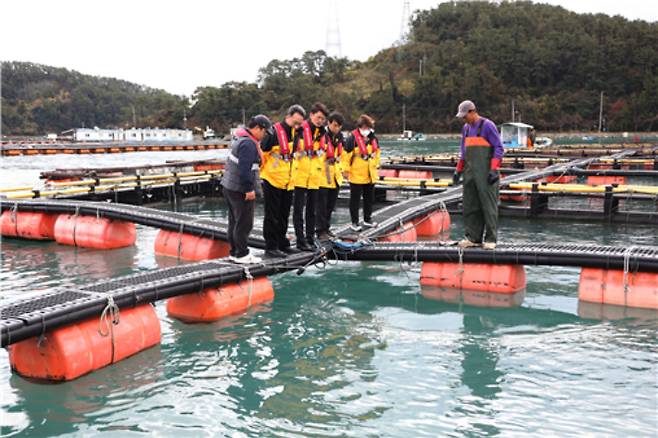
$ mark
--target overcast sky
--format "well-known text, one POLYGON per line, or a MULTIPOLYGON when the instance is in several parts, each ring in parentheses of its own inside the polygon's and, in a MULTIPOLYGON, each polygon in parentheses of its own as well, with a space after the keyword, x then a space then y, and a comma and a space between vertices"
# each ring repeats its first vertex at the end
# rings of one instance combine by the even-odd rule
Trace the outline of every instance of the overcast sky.
MULTIPOLYGON (((0 2, 0 60, 28 61, 72 69, 88 74, 115 77, 189 96, 197 86, 210 85, 218 86, 227 81, 254 81, 259 68, 274 58, 285 59, 299 56, 306 50, 325 49, 331 1, 278 0, 220 1, 184 0, 173 1, 123 0, 11 0, 0 2)), ((404 0, 334 0, 337 4, 343 56, 363 60, 390 45, 399 37, 404 0)), ((579 12, 598 12, 649 21, 658 21, 658 5, 650 0, 543 0, 579 12)), ((440 0, 410 0, 411 10, 432 8, 440 0)))

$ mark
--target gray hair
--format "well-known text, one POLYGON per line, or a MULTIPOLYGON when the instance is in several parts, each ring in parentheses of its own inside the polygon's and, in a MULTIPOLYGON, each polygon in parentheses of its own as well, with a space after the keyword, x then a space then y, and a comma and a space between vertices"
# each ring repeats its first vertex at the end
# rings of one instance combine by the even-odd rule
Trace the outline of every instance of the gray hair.
POLYGON ((291 106, 287 109, 286 115, 288 116, 292 116, 297 113, 299 113, 304 119, 306 116, 306 112, 304 108, 300 105, 299 104, 295 104, 291 106))

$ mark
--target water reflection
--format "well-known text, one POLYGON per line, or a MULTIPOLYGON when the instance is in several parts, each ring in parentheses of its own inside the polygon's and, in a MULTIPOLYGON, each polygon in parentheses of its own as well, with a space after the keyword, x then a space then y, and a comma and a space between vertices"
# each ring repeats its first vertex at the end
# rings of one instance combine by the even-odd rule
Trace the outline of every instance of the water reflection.
MULTIPOLYGON (((107 420, 108 414, 120 412, 129 413, 156 390, 162 374, 159 370, 162 363, 160 346, 157 345, 119 362, 96 371, 69 382, 57 383, 47 383, 23 378, 13 373, 9 379, 9 383, 16 397, 16 404, 27 417, 28 421, 21 433, 30 436, 52 436, 58 434, 84 431, 86 423, 94 423, 99 430, 113 425, 107 420), (43 428, 44 423, 49 427, 43 428)), ((139 430, 138 418, 133 418, 134 426, 130 430, 139 430)), ((12 412, 14 407, 9 407, 7 411, 12 412)))

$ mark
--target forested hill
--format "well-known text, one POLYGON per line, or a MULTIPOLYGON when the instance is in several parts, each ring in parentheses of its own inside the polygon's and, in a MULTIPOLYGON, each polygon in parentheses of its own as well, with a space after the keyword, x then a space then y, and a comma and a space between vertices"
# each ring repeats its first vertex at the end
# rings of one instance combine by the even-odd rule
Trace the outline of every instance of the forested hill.
MULTIPOLYGON (((403 104, 406 108, 408 129, 430 132, 456 132, 461 124, 454 119, 457 103, 466 98, 473 99, 485 115, 500 123, 511 119, 511 103, 514 99, 518 119, 534 124, 540 131, 593 130, 598 124, 600 92, 604 93, 604 126, 611 131, 637 131, 658 130, 658 24, 603 15, 575 14, 560 7, 524 2, 472 2, 445 3, 414 15, 407 41, 381 51, 365 62, 331 58, 321 51, 304 53, 300 58, 271 61, 260 70, 257 83, 231 82, 218 87, 198 87, 191 99, 190 124, 201 126, 209 125, 222 132, 242 121, 242 109, 248 114, 265 113, 278 119, 286 106, 297 102, 307 106, 318 99, 353 119, 363 111, 376 117, 378 132, 400 132, 403 104)), ((2 63, 2 120, 4 133, 41 133, 80 125, 117 126, 132 124, 134 107, 138 126, 181 126, 186 99, 122 81, 86 76, 75 72, 30 64, 2 63)))
POLYGON ((2 131, 4 135, 13 134, 34 135, 61 131, 77 127, 123 127, 132 126, 134 120, 138 126, 176 127, 182 124, 185 109, 189 103, 187 98, 173 95, 162 90, 158 90, 121 80, 87 75, 74 71, 37 64, 18 62, 2 62, 2 131))

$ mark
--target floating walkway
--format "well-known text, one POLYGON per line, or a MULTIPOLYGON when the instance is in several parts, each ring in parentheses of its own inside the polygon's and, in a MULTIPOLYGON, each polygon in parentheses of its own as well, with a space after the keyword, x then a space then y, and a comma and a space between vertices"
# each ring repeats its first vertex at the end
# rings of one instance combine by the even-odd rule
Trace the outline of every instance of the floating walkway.
MULTIPOLYGON (((0 199, 0 209, 3 213, 3 230, 11 225, 5 225, 4 221, 9 221, 14 216, 24 212, 39 213, 56 215, 85 216, 97 219, 109 219, 152 227, 174 232, 178 234, 186 234, 212 240, 227 241, 226 225, 216 220, 199 218, 193 215, 132 205, 85 201, 55 199, 13 200, 0 199)), ((260 229, 255 228, 249 240, 249 244, 256 248, 264 248, 265 243, 260 229)), ((14 225, 18 225, 16 220, 14 225)))
POLYGON ((148 142, 130 143, 59 143, 39 142, 9 143, 0 145, 0 151, 3 156, 38 155, 71 154, 96 154, 163 151, 183 151, 227 149, 229 145, 225 142, 213 141, 198 141, 189 143, 148 142))
MULTIPOLYGON (((658 309, 658 247, 621 247, 527 244, 501 245, 494 251, 471 248, 464 250, 453 245, 415 242, 417 235, 436 235, 448 230, 450 219, 445 205, 461 201, 462 187, 451 187, 440 193, 409 199, 376 211, 373 218, 379 224, 357 236, 350 235, 347 224, 336 231, 340 236, 357 240, 353 243, 326 243, 314 253, 306 252, 247 266, 237 265, 226 260, 226 243, 215 250, 208 246, 227 238, 224 224, 183 214, 127 205, 63 200, 0 200, 3 234, 31 238, 50 238, 70 244, 89 244, 118 235, 134 237, 134 223, 160 228, 155 250, 180 258, 212 260, 109 279, 82 286, 73 286, 34 297, 19 299, 0 305, 0 346, 8 348, 12 369, 24 376, 53 380, 69 380, 127 357, 160 342, 160 323, 151 303, 166 299, 168 315, 185 322, 210 322, 274 299, 274 290, 266 276, 292 270, 302 273, 309 266, 326 263, 328 259, 347 260, 422 261, 420 281, 422 287, 435 288, 428 296, 450 300, 458 299, 465 290, 475 290, 475 297, 464 302, 500 306, 518 305, 526 286, 524 265, 560 265, 581 267, 579 296, 582 301, 654 309, 658 309), (188 246, 193 257, 184 257, 188 246), (76 229, 85 231, 76 237, 76 229), (371 243, 378 240, 390 243, 371 243)), ((501 182, 508 185, 538 179, 595 161, 598 157, 579 159, 505 177, 501 182)), ((256 229, 249 245, 262 248, 265 244, 256 229)), ((615 160, 624 159, 636 152, 628 149, 608 158, 615 160)))

